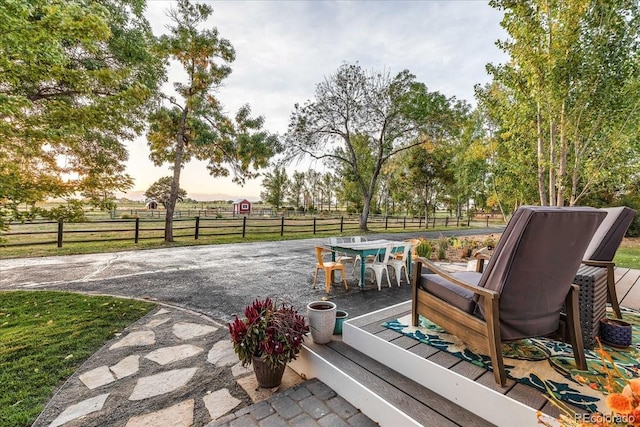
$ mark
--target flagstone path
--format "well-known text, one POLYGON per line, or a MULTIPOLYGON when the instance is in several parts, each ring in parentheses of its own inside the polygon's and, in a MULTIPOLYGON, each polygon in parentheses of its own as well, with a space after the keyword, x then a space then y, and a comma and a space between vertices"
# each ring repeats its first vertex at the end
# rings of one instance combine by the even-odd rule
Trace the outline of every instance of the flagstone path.
POLYGON ((373 426, 374 423, 321 382, 314 380, 304 382, 291 370, 281 388, 291 386, 286 391, 270 390, 257 390, 252 370, 240 366, 225 326, 197 313, 171 307, 159 307, 107 344, 84 363, 53 397, 33 425, 55 427, 102 426, 149 427, 171 426, 202 426, 325 425, 350 425, 373 426), (263 401, 253 405, 254 399, 263 401))

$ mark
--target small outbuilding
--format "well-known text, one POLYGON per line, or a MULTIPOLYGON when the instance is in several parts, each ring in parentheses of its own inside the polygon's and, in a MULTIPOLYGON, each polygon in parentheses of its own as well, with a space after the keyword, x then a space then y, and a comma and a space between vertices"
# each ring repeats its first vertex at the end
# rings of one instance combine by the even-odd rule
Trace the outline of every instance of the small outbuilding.
POLYGON ((245 199, 238 199, 233 202, 233 216, 237 215, 250 214, 251 210, 251 202, 245 199))

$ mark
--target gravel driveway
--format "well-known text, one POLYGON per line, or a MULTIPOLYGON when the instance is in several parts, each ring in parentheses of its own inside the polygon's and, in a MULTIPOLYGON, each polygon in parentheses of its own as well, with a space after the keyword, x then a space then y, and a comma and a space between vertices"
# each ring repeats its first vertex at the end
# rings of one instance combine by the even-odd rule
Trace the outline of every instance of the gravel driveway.
MULTIPOLYGON (((163 302, 194 310, 225 322, 231 320, 233 314, 242 312, 245 306, 255 299, 269 296, 280 301, 286 301, 303 310, 308 302, 326 297, 321 275, 317 289, 311 288, 315 263, 314 245, 325 244, 325 238, 183 247, 97 254, 34 258, 8 259, 0 261, 0 289, 5 290, 58 290, 131 297, 163 302)), ((358 288, 356 278, 350 278, 348 292, 340 285, 335 285, 329 298, 353 317, 410 299, 410 287, 404 284, 399 287, 384 287, 379 292, 376 285, 368 282, 364 289, 358 288)), ((369 240, 380 238, 399 240, 412 237, 425 236, 433 239, 439 236, 440 232, 404 234, 377 234, 368 236, 369 240)), ((475 229, 471 230, 454 230, 441 233, 447 235, 465 235, 499 233, 502 229, 475 229)))

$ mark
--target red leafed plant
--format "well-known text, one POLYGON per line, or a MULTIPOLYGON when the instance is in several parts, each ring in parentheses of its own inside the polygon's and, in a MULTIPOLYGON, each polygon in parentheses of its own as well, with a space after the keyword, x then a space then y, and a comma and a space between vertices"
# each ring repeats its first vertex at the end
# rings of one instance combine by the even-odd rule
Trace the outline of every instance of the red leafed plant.
POLYGON ((292 306, 284 303, 279 307, 269 298, 262 300, 256 300, 245 308, 245 318, 241 319, 236 316, 234 320, 228 324, 229 330, 235 351, 243 366, 250 365, 253 356, 257 356, 274 368, 287 363, 296 358, 303 342, 303 336, 310 331, 304 317, 292 306))

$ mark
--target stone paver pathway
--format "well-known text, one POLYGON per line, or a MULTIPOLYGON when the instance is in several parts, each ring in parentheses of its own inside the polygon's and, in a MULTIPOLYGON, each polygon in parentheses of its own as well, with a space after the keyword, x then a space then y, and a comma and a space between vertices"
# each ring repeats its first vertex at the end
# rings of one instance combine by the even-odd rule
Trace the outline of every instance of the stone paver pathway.
POLYGON ((122 426, 128 427, 249 426, 324 426, 343 425, 374 426, 374 423, 321 382, 314 380, 304 382, 292 371, 287 371, 283 384, 290 387, 282 392, 261 389, 257 390, 251 367, 241 367, 235 354, 226 327, 196 313, 167 307, 157 309, 132 326, 86 361, 56 394, 33 425, 34 427, 122 426), (253 405, 252 400, 267 399, 253 405))
POLYGON ((112 342, 107 344, 98 354, 87 361, 54 398, 43 412, 34 425, 62 426, 99 425, 125 425, 129 427, 158 426, 180 426, 203 425, 232 411, 237 407, 251 403, 239 385, 232 391, 226 388, 215 390, 203 390, 197 398, 180 400, 181 396, 190 395, 189 388, 202 388, 195 384, 210 376, 201 375, 201 371, 221 371, 233 379, 232 368, 239 378, 253 373, 241 367, 226 333, 226 327, 198 314, 171 308, 160 308, 139 322, 112 342), (111 412, 128 413, 117 422, 110 417, 111 412), (198 406, 206 409, 198 411, 198 406))

